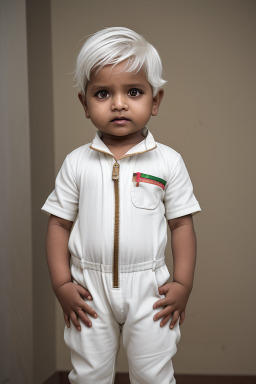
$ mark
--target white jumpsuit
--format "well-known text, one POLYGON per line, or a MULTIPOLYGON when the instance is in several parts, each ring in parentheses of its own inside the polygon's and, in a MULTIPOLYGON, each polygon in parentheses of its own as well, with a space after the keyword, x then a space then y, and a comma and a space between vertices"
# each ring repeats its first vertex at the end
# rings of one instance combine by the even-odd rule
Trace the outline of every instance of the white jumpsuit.
POLYGON ((167 220, 178 217, 199 212, 201 208, 193 193, 193 187, 188 173, 180 154, 166 145, 156 143, 150 131, 146 127, 142 130, 145 139, 131 149, 117 161, 111 152, 101 139, 102 133, 98 130, 92 143, 81 146, 67 155, 57 176, 54 189, 42 207, 43 211, 74 222, 68 245, 71 256, 71 272, 73 281, 88 289, 92 293, 93 301, 85 299, 98 315, 97 319, 90 317, 93 326, 89 328, 81 322, 81 332, 77 331, 71 321, 71 328, 65 326, 64 339, 71 351, 72 370, 69 375, 69 382, 79 384, 114 384, 116 359, 119 348, 120 333, 123 332, 123 343, 128 359, 130 380, 132 384, 175 384, 172 362, 180 336, 179 322, 171 331, 168 325, 162 327, 152 319, 160 309, 153 310, 153 303, 166 296, 159 294, 158 287, 166 283, 170 275, 165 262, 165 250, 167 239, 167 220))

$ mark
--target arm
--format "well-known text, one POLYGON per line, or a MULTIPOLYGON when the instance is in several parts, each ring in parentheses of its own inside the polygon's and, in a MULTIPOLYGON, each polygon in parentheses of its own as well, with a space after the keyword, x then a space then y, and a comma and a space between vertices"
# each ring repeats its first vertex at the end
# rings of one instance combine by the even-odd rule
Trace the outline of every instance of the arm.
POLYGON ((96 315, 95 311, 81 298, 86 297, 92 300, 90 293, 86 289, 79 285, 72 282, 69 263, 70 255, 68 249, 68 242, 73 222, 51 215, 48 224, 46 239, 46 252, 47 262, 50 274, 53 290, 63 309, 65 322, 69 328, 70 326, 70 318, 79 331, 81 328, 78 318, 79 316, 87 326, 91 326, 91 322, 84 312, 88 312, 92 316, 96 315))
POLYGON ((187 288, 191 292, 193 285, 194 274, 196 261, 196 237, 194 229, 192 215, 188 215, 175 219, 169 220, 168 223, 171 231, 172 239, 171 243, 172 247, 174 266, 173 281, 178 283, 187 288))
POLYGON ((50 274, 52 285, 54 292, 59 286, 63 285, 72 281, 70 272, 69 263, 70 255, 68 249, 68 242, 73 222, 57 217, 58 216, 51 215, 49 219, 48 224, 46 239, 46 254, 47 262, 50 274))
POLYGON ((159 293, 167 295, 164 299, 160 299, 154 304, 154 308, 162 307, 166 307, 156 315, 156 320, 162 317, 164 317, 160 325, 164 326, 172 316, 172 320, 169 327, 172 329, 180 316, 180 326, 183 322, 185 317, 185 310, 189 296, 193 287, 193 283, 196 259, 196 237, 194 229, 192 215, 192 214, 169 220, 168 222, 171 232, 171 241, 173 256, 173 282, 159 287, 159 293))

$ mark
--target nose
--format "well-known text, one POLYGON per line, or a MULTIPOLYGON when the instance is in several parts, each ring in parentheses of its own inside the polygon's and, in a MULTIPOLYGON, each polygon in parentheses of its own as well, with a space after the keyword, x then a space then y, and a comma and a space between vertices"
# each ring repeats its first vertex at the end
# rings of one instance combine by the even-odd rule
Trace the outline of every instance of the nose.
POLYGON ((112 102, 111 109, 113 111, 117 110, 119 111, 124 110, 128 110, 128 105, 126 99, 123 95, 119 94, 117 94, 112 98, 112 102))

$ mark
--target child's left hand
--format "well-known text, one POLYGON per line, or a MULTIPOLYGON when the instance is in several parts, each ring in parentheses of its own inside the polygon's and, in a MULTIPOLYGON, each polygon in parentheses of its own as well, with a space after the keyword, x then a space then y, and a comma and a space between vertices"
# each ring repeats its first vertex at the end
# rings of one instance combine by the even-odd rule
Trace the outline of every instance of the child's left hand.
POLYGON ((191 291, 189 288, 182 285, 176 282, 171 282, 173 283, 168 283, 158 288, 159 292, 162 296, 164 293, 166 297, 157 301, 153 306, 154 309, 161 307, 165 307, 161 311, 156 314, 153 319, 155 321, 163 317, 163 319, 160 324, 161 327, 165 326, 172 316, 172 320, 170 324, 171 330, 177 322, 179 317, 181 318, 179 322, 180 326, 184 321, 185 317, 185 310, 187 303, 191 291))

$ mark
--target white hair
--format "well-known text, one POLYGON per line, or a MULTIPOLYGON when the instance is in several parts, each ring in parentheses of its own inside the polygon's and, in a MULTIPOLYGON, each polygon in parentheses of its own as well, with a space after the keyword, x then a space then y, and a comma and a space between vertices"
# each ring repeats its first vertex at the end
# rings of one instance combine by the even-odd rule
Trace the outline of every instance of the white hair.
POLYGON ((89 37, 84 44, 77 58, 75 73, 75 78, 76 84, 85 95, 88 80, 89 82, 91 71, 97 68, 98 72, 103 66, 112 64, 114 66, 127 59, 127 63, 124 69, 125 72, 139 71, 143 67, 146 73, 147 79, 153 90, 153 96, 155 96, 160 87, 164 85, 166 81, 162 79, 162 65, 160 57, 156 49, 151 44, 146 41, 144 37, 133 31, 127 28, 121 27, 111 27, 99 31, 89 37))

